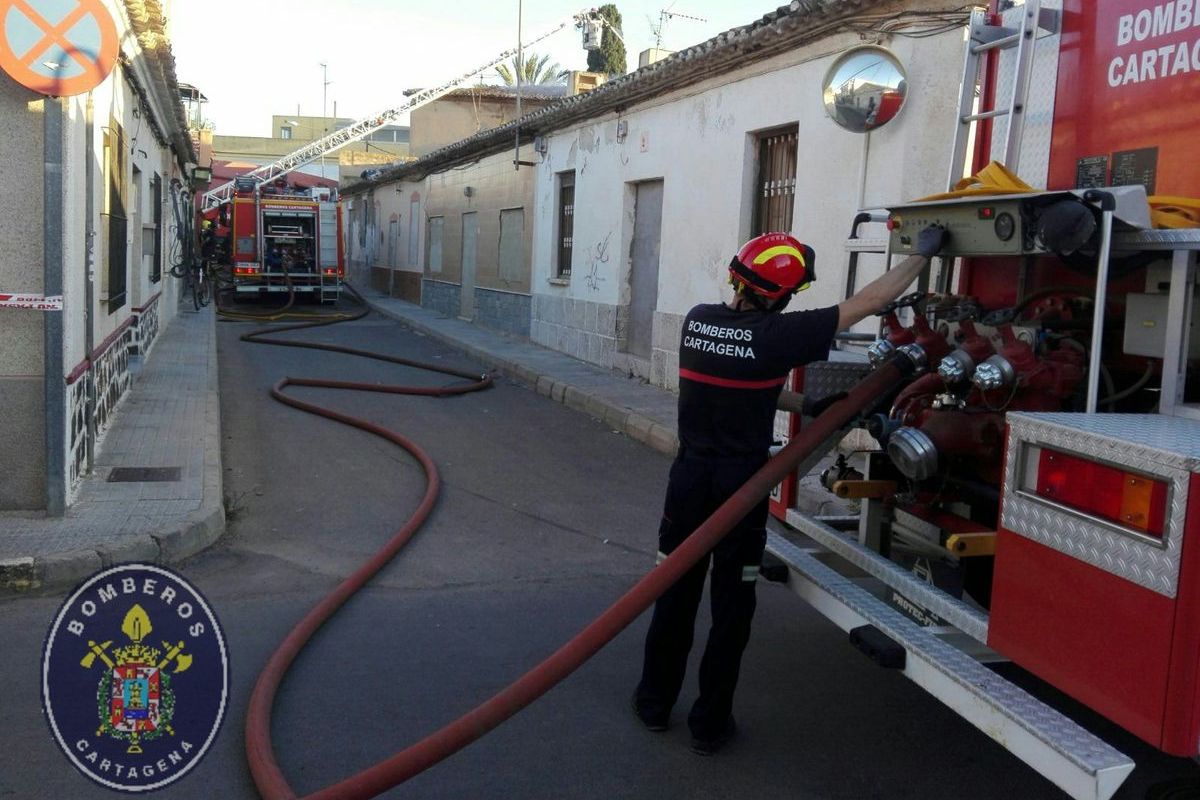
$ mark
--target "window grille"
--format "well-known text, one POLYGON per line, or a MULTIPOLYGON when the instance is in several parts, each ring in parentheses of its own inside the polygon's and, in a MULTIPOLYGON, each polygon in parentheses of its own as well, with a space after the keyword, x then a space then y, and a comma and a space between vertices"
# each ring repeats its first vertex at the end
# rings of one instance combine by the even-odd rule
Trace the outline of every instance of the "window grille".
POLYGON ((790 128, 766 133, 759 136, 758 173, 753 235, 776 231, 790 232, 793 224, 797 161, 798 133, 797 128, 790 128))
POLYGON ((570 277, 572 265, 575 204, 575 172, 560 173, 559 180, 558 251, 556 270, 557 277, 570 277))

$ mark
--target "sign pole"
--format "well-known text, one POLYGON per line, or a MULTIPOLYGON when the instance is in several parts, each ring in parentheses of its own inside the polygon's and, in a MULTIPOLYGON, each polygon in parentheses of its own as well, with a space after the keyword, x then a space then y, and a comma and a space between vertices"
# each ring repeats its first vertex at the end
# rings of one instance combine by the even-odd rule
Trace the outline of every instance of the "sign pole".
MULTIPOLYGON (((64 513, 66 497, 66 414, 63 341, 64 312, 43 314, 44 346, 44 417, 46 472, 46 508, 49 515, 59 516, 64 513)), ((44 269, 43 292, 46 296, 63 295, 63 249, 62 244, 63 210, 63 105, 66 100, 47 96, 43 101, 44 113, 44 221, 43 248, 44 269)))

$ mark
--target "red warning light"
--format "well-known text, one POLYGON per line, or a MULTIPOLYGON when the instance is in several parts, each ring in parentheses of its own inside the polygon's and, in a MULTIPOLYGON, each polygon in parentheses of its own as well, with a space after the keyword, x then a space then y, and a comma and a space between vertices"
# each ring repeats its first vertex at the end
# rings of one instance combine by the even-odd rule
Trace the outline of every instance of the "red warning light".
POLYGON ((995 214, 995 209, 992 207, 981 207, 978 212, 979 219, 986 220, 994 219, 995 214))

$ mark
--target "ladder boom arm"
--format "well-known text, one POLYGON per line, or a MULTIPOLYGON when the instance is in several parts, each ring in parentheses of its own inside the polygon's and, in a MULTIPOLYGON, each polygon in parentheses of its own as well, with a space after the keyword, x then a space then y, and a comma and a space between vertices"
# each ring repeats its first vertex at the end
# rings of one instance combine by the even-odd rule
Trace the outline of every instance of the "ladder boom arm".
MULTIPOLYGON (((359 140, 388 124, 400 116, 447 94, 472 77, 500 63, 518 52, 516 47, 503 51, 484 64, 452 80, 433 88, 422 90, 414 95, 406 102, 369 116, 306 145, 270 164, 258 168, 245 175, 263 182, 272 181, 348 144, 359 140)), ((208 210, 226 203, 232 198, 234 182, 229 181, 208 191, 203 197, 203 209, 208 210)), ((579 23, 589 12, 583 12, 572 16, 521 46, 527 48, 557 33, 571 23, 579 23)))

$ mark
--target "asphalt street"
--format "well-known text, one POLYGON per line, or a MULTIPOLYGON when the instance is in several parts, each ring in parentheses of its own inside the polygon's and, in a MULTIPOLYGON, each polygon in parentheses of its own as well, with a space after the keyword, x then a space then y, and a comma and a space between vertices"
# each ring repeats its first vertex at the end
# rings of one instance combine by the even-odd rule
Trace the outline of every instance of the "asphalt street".
MULTIPOLYGON (((445 399, 293 388, 298 396, 382 423, 418 440, 440 465, 445 485, 436 512, 418 537, 323 629, 298 660, 277 696, 273 726, 278 760, 293 786, 301 793, 335 782, 423 737, 491 695, 557 648, 653 566, 657 523, 669 460, 603 425, 501 377, 490 391, 445 399)), ((714 758, 692 755, 684 718, 695 693, 694 665, 668 733, 643 731, 628 709, 648 614, 553 691, 480 741, 384 796, 399 798, 825 798, 1060 798, 1066 796, 902 676, 876 667, 847 643, 845 635, 782 586, 759 581, 759 608, 735 707, 741 736, 714 758)), ((412 458, 382 440, 273 402, 267 391, 283 375, 437 386, 453 378, 331 354, 240 343, 250 323, 221 322, 219 328, 225 491, 230 512, 229 531, 217 545, 177 568, 207 596, 224 626, 231 656, 233 692, 222 733, 204 763, 158 796, 186 798, 256 798, 244 755, 243 722, 251 686, 267 656, 299 617, 385 540, 414 506, 424 485, 412 458)), ((0 798, 98 798, 112 795, 78 774, 57 749, 39 710, 40 654, 44 636, 64 594, 0 599, 0 798)), ((454 351, 376 315, 362 321, 288 335, 373 349, 460 367, 472 366, 454 351)), ((1200 773, 1190 761, 1169 757, 1087 714, 1087 723, 1140 764, 1118 797, 1139 799, 1155 781, 1200 773)))

